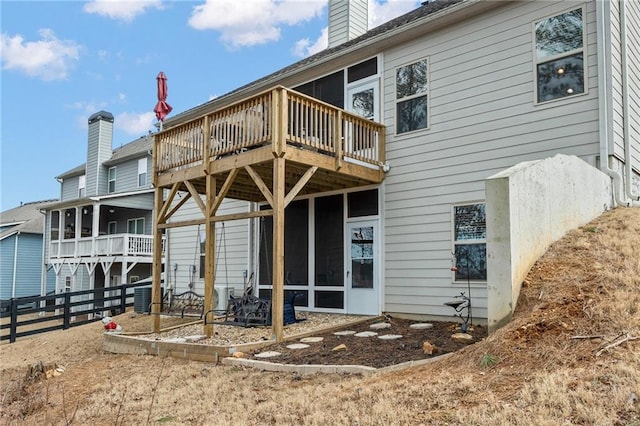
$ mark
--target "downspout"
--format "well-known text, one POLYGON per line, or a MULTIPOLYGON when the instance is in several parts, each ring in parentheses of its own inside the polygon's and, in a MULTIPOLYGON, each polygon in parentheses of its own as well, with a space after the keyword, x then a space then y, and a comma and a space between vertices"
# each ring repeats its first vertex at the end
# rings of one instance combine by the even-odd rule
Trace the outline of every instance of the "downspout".
POLYGON ((610 59, 605 47, 609 46, 607 43, 608 28, 605 22, 610 5, 609 1, 596 1, 597 20, 598 24, 597 35, 598 71, 599 111, 600 155, 600 169, 613 179, 613 194, 616 205, 631 206, 631 201, 622 197, 624 192, 621 175, 617 172, 609 167, 609 144, 613 138, 608 113, 610 107, 608 95, 609 95, 610 79, 607 71, 610 67, 610 59))
POLYGON ((626 196, 635 202, 640 201, 640 195, 633 194, 632 179, 632 168, 630 129, 629 85, 628 74, 628 53, 627 49, 628 45, 627 32, 627 14, 626 1, 622 0, 620 10, 621 40, 621 59, 622 75, 623 97, 623 116, 624 124, 623 128, 624 148, 625 164, 626 196))
POLYGON ((12 298, 16 298, 16 291, 17 271, 18 249, 18 243, 20 232, 19 230, 16 234, 15 238, 14 251, 13 267, 12 288, 12 298))

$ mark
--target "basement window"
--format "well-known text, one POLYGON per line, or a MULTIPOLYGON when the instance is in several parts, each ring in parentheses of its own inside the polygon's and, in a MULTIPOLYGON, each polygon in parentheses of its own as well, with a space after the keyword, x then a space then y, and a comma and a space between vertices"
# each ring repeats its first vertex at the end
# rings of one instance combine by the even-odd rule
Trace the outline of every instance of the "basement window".
POLYGON ((486 242, 486 216, 484 203, 477 204, 458 205, 453 207, 454 241, 454 281, 458 282, 470 280, 477 281, 487 281, 486 242))

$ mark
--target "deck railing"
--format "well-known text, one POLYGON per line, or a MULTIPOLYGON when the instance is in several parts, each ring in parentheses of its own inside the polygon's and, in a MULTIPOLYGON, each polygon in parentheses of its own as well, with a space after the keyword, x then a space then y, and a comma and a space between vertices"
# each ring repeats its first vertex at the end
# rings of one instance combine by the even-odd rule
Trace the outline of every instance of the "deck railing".
POLYGON ((66 257, 78 257, 101 256, 117 255, 146 256, 151 257, 153 254, 153 236, 148 235, 130 234, 115 234, 95 237, 51 241, 49 257, 53 258, 66 257))
POLYGON ((155 137, 156 161, 157 173, 194 166, 262 146, 282 142, 343 159, 349 159, 373 166, 378 166, 384 162, 384 126, 303 94, 280 87, 271 90, 159 133, 155 137))

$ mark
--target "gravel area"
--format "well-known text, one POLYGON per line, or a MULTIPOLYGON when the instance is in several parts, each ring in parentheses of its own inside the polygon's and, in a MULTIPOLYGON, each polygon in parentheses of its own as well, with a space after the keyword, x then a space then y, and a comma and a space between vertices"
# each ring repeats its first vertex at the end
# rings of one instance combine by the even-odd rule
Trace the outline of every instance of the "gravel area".
MULTIPOLYGON (((272 330, 270 326, 262 326, 246 327, 222 324, 222 321, 215 321, 214 326, 214 336, 207 338, 203 335, 203 322, 173 329, 159 334, 150 334, 135 336, 141 339, 161 341, 174 341, 178 342, 185 341, 207 345, 219 345, 238 344, 272 340, 272 330)), ((284 326, 284 334, 285 338, 307 332, 321 331, 331 327, 339 326, 374 317, 368 316, 302 312, 296 312, 297 322, 284 326)))

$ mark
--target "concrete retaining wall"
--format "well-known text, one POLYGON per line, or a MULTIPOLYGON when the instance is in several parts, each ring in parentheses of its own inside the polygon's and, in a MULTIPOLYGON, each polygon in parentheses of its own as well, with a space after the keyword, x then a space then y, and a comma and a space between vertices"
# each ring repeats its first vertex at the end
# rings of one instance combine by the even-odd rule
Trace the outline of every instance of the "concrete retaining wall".
POLYGON ((611 182, 609 177, 577 157, 560 154, 548 159, 522 163, 490 177, 485 182, 487 214, 488 314, 489 333, 510 321, 520 292, 521 284, 534 262, 545 253, 549 246, 567 232, 588 222, 613 206, 611 182))

